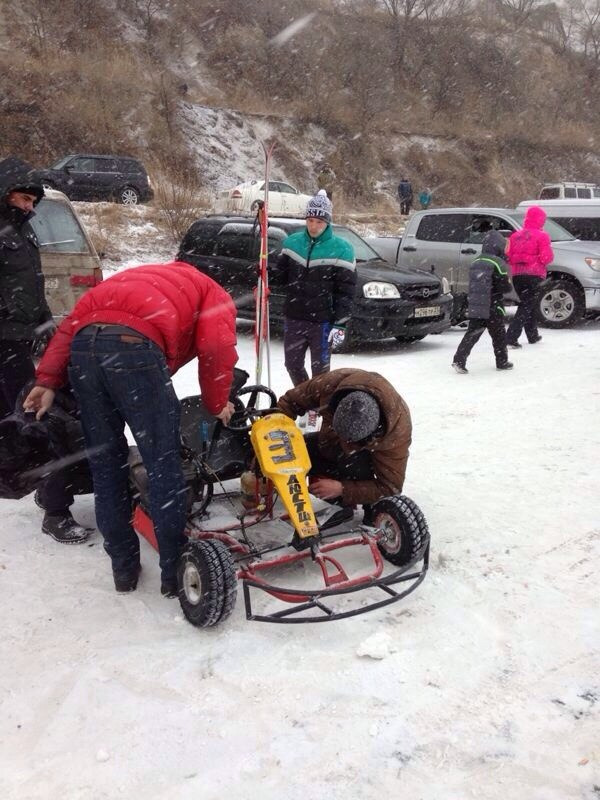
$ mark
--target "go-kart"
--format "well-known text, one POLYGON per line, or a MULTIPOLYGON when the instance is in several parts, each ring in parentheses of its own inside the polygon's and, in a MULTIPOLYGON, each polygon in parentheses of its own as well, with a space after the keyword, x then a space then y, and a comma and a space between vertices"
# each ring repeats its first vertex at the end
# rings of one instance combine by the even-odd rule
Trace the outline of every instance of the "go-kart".
MULTIPOLYGON (((304 438, 294 421, 277 410, 274 392, 262 385, 242 386, 249 375, 237 369, 231 396, 236 411, 226 427, 205 410, 199 396, 182 399, 182 458, 188 494, 187 544, 178 564, 178 597, 185 617, 196 627, 209 627, 223 621, 232 613, 236 601, 238 584, 242 584, 247 620, 286 623, 321 622, 350 617, 392 604, 409 594, 423 581, 428 570, 430 537, 426 520, 416 503, 402 494, 384 498, 372 504, 372 525, 358 524, 341 531, 320 523, 321 511, 315 510, 306 479, 311 465, 304 438), (215 526, 207 508, 218 501, 233 508, 232 520, 215 526), (232 479, 246 479, 246 493, 228 491, 224 483, 232 479), (291 573, 298 586, 282 586, 291 573), (268 409, 258 408, 267 397, 268 409), (271 572, 280 575, 273 583, 271 572)), ((135 501, 134 528, 157 548, 148 506, 147 475, 134 448, 130 464, 135 501)))

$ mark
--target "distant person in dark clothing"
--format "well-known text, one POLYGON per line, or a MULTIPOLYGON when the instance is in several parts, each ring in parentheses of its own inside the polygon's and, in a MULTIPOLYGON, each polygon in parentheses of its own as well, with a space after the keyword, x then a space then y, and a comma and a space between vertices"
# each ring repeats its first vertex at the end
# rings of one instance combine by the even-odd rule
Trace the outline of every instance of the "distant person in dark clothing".
POLYGON ((503 302, 503 296, 510 288, 507 266, 504 260, 504 255, 507 245, 506 239, 497 231, 489 231, 483 239, 481 255, 470 266, 468 301, 468 311, 469 323, 468 328, 456 351, 452 366, 460 374, 467 374, 466 362, 471 350, 483 333, 487 329, 492 339, 497 369, 504 370, 511 369, 514 365, 508 361, 504 320, 505 314, 503 302))
MULTIPOLYGON (((28 164, 15 157, 9 157, 0 162, 0 418, 13 414, 19 395, 27 383, 34 377, 35 367, 31 353, 33 342, 50 337, 54 329, 52 314, 46 300, 38 240, 30 224, 36 206, 45 193, 40 179, 28 164)), ((59 469, 40 485, 37 496, 46 513, 42 523, 42 531, 61 543, 74 544, 84 542, 91 532, 75 522, 69 510, 74 499, 69 477, 59 469)))
POLYGON ((400 206, 401 215, 406 216, 409 214, 412 206, 413 198, 413 192, 411 183, 407 178, 402 178, 397 189, 400 206))
POLYGON ((330 201, 333 201, 333 195, 336 179, 336 175, 330 164, 325 161, 319 168, 317 176, 317 184, 319 190, 324 189, 327 196, 330 201))
POLYGON ((540 206, 530 206, 526 213, 523 228, 511 235, 508 244, 507 254, 513 278, 513 283, 520 300, 516 313, 507 330, 507 343, 512 348, 520 348, 519 337, 524 328, 529 344, 535 344, 542 339, 537 327, 537 303, 540 283, 547 277, 547 266, 554 259, 550 236, 542 229, 547 215, 540 206))

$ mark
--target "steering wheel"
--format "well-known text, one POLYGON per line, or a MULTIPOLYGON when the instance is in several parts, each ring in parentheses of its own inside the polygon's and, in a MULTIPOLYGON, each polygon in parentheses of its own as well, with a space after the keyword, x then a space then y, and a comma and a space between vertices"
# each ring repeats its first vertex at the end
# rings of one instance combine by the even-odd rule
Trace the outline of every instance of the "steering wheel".
POLYGON ((276 406, 277 398, 274 392, 264 385, 253 385, 244 388, 238 392, 233 400, 235 410, 227 426, 231 431, 245 431, 249 430, 254 420, 271 412, 276 406), (269 400, 269 407, 265 409, 260 409, 256 408, 258 396, 265 393, 269 400), (240 399, 243 395, 249 395, 248 399, 245 405, 240 399))

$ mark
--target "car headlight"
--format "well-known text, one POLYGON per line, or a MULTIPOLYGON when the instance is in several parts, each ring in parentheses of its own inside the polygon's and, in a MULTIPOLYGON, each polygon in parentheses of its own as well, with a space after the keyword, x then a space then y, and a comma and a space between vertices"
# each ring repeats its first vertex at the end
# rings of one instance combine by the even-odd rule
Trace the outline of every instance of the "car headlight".
POLYGON ((372 281, 363 285, 363 297, 371 299, 386 299, 399 298, 400 294, 398 288, 392 284, 386 282, 372 281))
POLYGON ((588 266, 597 271, 600 271, 600 258, 585 258, 584 260, 588 266))
POLYGON ((443 294, 450 294, 451 292, 450 284, 446 277, 442 277, 442 290, 443 294))

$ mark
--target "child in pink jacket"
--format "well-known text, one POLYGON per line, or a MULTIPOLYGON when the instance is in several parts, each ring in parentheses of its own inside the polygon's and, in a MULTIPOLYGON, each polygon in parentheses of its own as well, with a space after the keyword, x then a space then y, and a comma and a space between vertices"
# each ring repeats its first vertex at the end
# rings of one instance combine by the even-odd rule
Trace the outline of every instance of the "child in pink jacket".
POLYGON ((513 233, 509 239, 507 255, 511 270, 513 284, 520 301, 517 311, 507 331, 507 345, 513 348, 521 348, 518 340, 523 328, 530 344, 541 341, 537 326, 537 305, 539 285, 546 277, 548 264, 554 260, 550 236, 542 229, 546 218, 546 212, 539 206, 530 206, 526 212, 523 229, 513 233))

